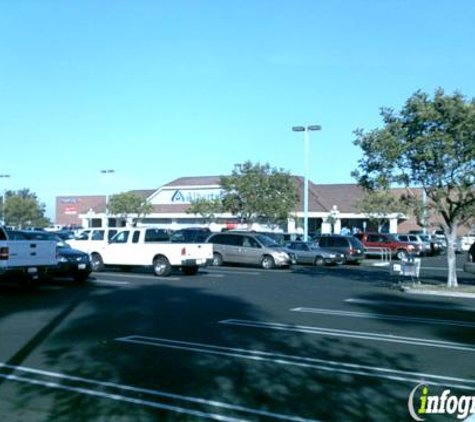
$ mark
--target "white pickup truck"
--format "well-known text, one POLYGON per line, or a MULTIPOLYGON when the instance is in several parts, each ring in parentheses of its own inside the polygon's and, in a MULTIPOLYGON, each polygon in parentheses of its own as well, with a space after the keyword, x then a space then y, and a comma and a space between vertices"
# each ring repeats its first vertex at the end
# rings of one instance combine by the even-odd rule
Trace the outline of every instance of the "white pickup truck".
POLYGON ((13 278, 21 282, 37 279, 43 275, 47 270, 58 266, 57 249, 56 241, 46 241, 28 240, 21 232, 5 229, 0 226, 0 278, 13 278))
POLYGON ((137 266, 144 267, 152 267, 156 276, 169 276, 173 268, 180 268, 185 275, 195 275, 200 266, 205 266, 212 263, 213 257, 213 244, 204 243, 190 244, 163 242, 163 236, 160 230, 152 228, 122 228, 107 244, 94 249, 89 250, 93 271, 101 271, 107 266, 116 266, 124 269, 137 266))

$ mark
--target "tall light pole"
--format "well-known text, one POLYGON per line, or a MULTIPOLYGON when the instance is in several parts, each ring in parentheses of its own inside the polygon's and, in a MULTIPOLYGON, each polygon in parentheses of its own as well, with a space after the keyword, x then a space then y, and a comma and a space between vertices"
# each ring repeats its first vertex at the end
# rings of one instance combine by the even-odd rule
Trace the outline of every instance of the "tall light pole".
MULTIPOLYGON (((5 225, 5 208, 6 194, 6 190, 5 186, 3 186, 3 190, 2 207, 2 224, 5 225)), ((2 181, 6 178, 10 178, 11 176, 8 174, 0 174, 0 179, 1 177, 2 181)))
MULTIPOLYGON (((105 210, 106 222, 107 226, 109 226, 108 213, 108 196, 109 198, 108 186, 106 186, 106 206, 105 210)), ((116 171, 112 169, 104 169, 106 170, 101 170, 101 173, 104 174, 105 180, 107 181, 110 174, 114 173, 116 171)))
POLYGON ((304 241, 308 241, 308 183, 309 161, 309 132, 321 130, 321 125, 310 125, 305 127, 301 126, 292 127, 292 130, 296 132, 304 132, 304 161, 305 165, 304 172, 305 172, 304 177, 304 241))

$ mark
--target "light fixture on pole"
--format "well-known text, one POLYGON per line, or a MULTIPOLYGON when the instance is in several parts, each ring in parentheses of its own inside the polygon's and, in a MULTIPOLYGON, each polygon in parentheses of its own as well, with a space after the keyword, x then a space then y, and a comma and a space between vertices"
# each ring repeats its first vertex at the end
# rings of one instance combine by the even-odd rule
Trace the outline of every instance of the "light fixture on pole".
MULTIPOLYGON (((108 201, 109 195, 108 188, 106 185, 106 201, 105 208, 106 222, 107 226, 109 226, 108 215, 108 201)), ((107 181, 109 175, 115 172, 115 170, 111 169, 104 169, 106 170, 101 170, 101 173, 104 174, 106 181, 107 181)))
MULTIPOLYGON (((5 186, 3 186, 3 190, 2 207, 2 224, 5 225, 5 210, 6 194, 6 190, 5 186)), ((0 174, 0 177, 2 180, 6 178, 10 178, 11 176, 8 174, 0 174)))
POLYGON ((308 183, 309 161, 309 131, 316 131, 321 130, 321 125, 310 125, 305 127, 303 126, 298 126, 292 127, 292 130, 296 132, 304 132, 304 160, 305 164, 304 185, 304 241, 308 240, 308 191, 308 183))

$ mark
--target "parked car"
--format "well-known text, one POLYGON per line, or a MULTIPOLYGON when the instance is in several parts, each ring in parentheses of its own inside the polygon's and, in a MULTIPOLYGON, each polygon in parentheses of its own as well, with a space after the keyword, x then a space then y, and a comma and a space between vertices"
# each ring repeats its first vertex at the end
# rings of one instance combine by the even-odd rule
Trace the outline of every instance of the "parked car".
POLYGON ((212 231, 208 228, 186 228, 175 231, 168 238, 174 243, 201 243, 205 242, 207 238, 211 235, 212 231))
POLYGON ((380 256, 383 249, 388 250, 392 257, 402 259, 415 254, 416 250, 414 245, 399 241, 394 235, 386 233, 359 233, 354 235, 362 242, 365 247, 365 254, 369 256, 380 256))
POLYGON ((467 233, 467 234, 461 237, 457 240, 456 251, 456 252, 460 253, 467 252, 475 241, 475 233, 467 233))
POLYGON ((67 244, 64 240, 53 232, 43 231, 24 231, 23 233, 26 239, 30 240, 51 241, 55 241, 57 248, 57 266, 55 267, 48 268, 46 272, 46 276, 55 277, 53 276, 69 277, 73 278, 76 282, 82 282, 86 281, 92 271, 90 259, 87 253, 74 249, 67 244))
POLYGON ((333 234, 331 235, 322 234, 314 239, 315 243, 320 247, 326 249, 331 249, 344 254, 345 263, 360 263, 360 261, 364 259, 364 246, 355 236, 346 236, 333 234))
POLYGON ((319 247, 315 242, 303 242, 299 241, 297 242, 290 242, 287 246, 295 255, 297 265, 298 264, 308 264, 317 266, 328 265, 340 265, 344 263, 345 257, 343 253, 329 249, 319 247))
POLYGON ((225 263, 232 263, 254 265, 259 265, 265 269, 269 269, 277 267, 288 267, 295 262, 295 257, 290 250, 286 250, 272 239, 264 235, 255 233, 239 233, 228 232, 212 234, 207 240, 207 243, 212 243, 214 248, 213 257, 213 265, 219 266, 225 263))
POLYGON ((446 250, 446 246, 445 235, 443 235, 444 242, 440 237, 434 234, 429 234, 424 232, 424 230, 410 230, 408 234, 415 234, 420 236, 424 241, 429 241, 431 250, 429 255, 436 255, 444 253, 446 250))
POLYGON ((96 250, 102 246, 107 245, 110 240, 116 235, 119 229, 115 228, 91 228, 80 231, 74 239, 69 239, 65 242, 71 246, 71 247, 87 253, 89 253, 93 250, 96 250))
POLYGON ((427 256, 431 254, 432 249, 430 240, 422 234, 406 233, 402 233, 393 235, 401 242, 409 244, 414 246, 415 250, 415 254, 419 256, 427 256))
POLYGON ((466 257, 466 261, 464 265, 464 270, 465 272, 474 273, 475 275, 475 243, 472 243, 472 244, 467 253, 466 257))

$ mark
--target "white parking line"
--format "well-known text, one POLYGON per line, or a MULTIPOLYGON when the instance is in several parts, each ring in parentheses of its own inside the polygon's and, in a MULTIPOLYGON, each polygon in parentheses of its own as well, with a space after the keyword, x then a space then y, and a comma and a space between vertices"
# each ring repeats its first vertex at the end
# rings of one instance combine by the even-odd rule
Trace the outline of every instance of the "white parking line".
POLYGON ((475 390, 475 380, 453 377, 392 369, 326 360, 302 356, 260 351, 248 349, 226 347, 206 344, 135 335, 114 339, 118 341, 157 347, 168 348, 223 356, 258 361, 270 362, 281 365, 289 365, 338 373, 364 376, 387 380, 414 383, 419 383, 423 379, 425 384, 475 390))
POLYGON ((143 274, 119 273, 107 273, 108 276, 111 276, 121 278, 126 278, 130 279, 131 278, 137 279, 160 280, 181 280, 181 277, 158 277, 154 275, 150 274, 150 275, 143 274))
POLYGON ((235 269, 237 270, 223 268, 221 267, 217 267, 220 269, 208 268, 207 267, 206 271, 211 274, 212 273, 231 274, 250 275, 259 275, 268 271, 254 271, 235 269))
POLYGON ((276 323, 229 319, 218 322, 223 324, 256 328, 303 333, 310 334, 358 339, 363 340, 379 341, 429 347, 475 352, 475 345, 463 343, 449 342, 435 340, 406 337, 391 335, 372 333, 344 330, 330 329, 319 327, 304 326, 276 323))
POLYGON ((117 285, 126 285, 130 284, 130 282, 122 281, 116 281, 101 279, 94 279, 96 280, 92 280, 91 283, 98 284, 117 285))
POLYGON ((455 304, 446 303, 444 304, 438 304, 418 303, 406 301, 405 302, 399 301, 393 301, 373 300, 354 298, 350 298, 345 300, 344 302, 358 304, 367 305, 386 306, 384 307, 390 306, 398 308, 418 308, 425 309, 448 310, 456 310, 474 312, 475 308, 470 306, 466 306, 455 304))
POLYGON ((199 410, 175 406, 155 401, 135 398, 117 393, 117 390, 124 392, 160 397, 199 405, 208 406, 223 410, 230 410, 254 416, 263 416, 274 419, 296 422, 320 422, 316 420, 275 413, 217 401, 147 389, 86 378, 66 375, 65 374, 0 363, 0 369, 8 370, 9 374, 0 374, 0 378, 56 389, 89 395, 151 407, 204 418, 226 422, 243 422, 248 420, 240 417, 230 417, 216 413, 204 412, 199 410), (110 393, 89 388, 66 385, 65 382, 79 383, 97 388, 109 388, 116 392, 110 393), (45 380, 14 375, 14 372, 22 372, 32 376, 38 376, 45 377, 45 380), (61 384, 50 379, 61 380, 61 384))
POLYGON ((440 325, 438 324, 453 326, 475 328, 475 323, 455 320, 439 319, 423 318, 391 315, 385 314, 377 314, 357 312, 339 311, 327 309, 306 307, 299 307, 289 310, 295 312, 308 313, 356 318, 361 318, 379 320, 383 320, 403 322, 440 325))

